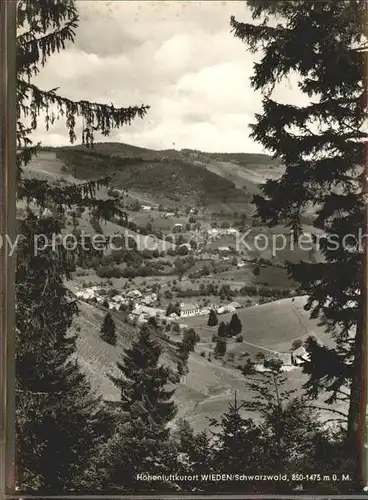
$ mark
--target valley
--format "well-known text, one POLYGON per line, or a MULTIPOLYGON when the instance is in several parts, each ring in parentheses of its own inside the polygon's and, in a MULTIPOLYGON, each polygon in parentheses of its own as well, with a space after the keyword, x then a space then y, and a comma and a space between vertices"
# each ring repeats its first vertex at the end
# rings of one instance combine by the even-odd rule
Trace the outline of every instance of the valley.
MULTIPOLYGON (((278 178, 283 170, 273 159, 260 155, 220 155, 188 151, 166 151, 158 152, 117 143, 102 143, 87 151, 80 147, 45 149, 25 168, 25 177, 44 179, 53 184, 79 183, 107 175, 112 177, 111 189, 101 188, 97 194, 101 200, 115 198, 127 215, 127 223, 115 218, 99 222, 89 211, 79 212, 70 210, 64 221, 63 235, 115 237, 124 242, 120 249, 107 248, 88 261, 76 261, 67 285, 78 299, 80 312, 75 318, 73 326, 78 333, 78 360, 96 392, 108 400, 119 400, 119 392, 108 377, 117 373, 116 365, 123 352, 137 336, 141 325, 154 320, 163 349, 163 362, 175 371, 178 360, 176 349, 187 330, 194 329, 199 339, 188 360, 188 373, 182 376, 176 386, 175 398, 179 411, 178 418, 185 417, 198 432, 206 427, 208 417, 214 418, 225 412, 235 393, 240 400, 253 397, 246 386, 242 368, 250 359, 261 371, 265 359, 282 359, 287 389, 295 389, 299 394, 307 378, 292 357, 296 340, 300 348, 310 335, 328 347, 332 340, 317 320, 311 320, 304 308, 306 298, 299 295, 297 284, 287 274, 284 263, 303 260, 316 262, 322 258, 318 251, 290 245, 290 234, 284 227, 266 228, 255 218, 252 198, 268 178, 278 178), (226 338, 226 353, 220 357, 215 354, 219 323, 229 324, 234 314, 241 320, 241 335, 226 338), (118 339, 115 347, 102 340, 100 334, 101 324, 108 311, 113 316, 118 339), (208 326, 209 313, 216 312, 217 325, 208 326), (273 248, 272 243, 284 241, 284 248, 273 248), (168 312, 171 306, 179 307, 179 314, 168 312), (259 238, 268 245, 256 243, 259 238)), ((24 203, 18 203, 18 217, 23 218, 26 208, 24 203)), ((321 418, 328 420, 331 416, 329 410, 321 413, 321 418)), ((307 219, 305 233, 313 231, 307 219)), ((45 210, 52 213, 52 205, 45 210)), ((321 399, 317 405, 324 407, 321 399)))

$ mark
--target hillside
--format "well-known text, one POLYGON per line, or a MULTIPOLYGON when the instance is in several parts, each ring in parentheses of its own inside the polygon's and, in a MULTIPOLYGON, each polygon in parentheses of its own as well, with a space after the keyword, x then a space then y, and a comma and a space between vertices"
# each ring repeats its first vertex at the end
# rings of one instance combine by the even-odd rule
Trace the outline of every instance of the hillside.
MULTIPOLYGON (((178 418, 185 417, 194 427, 196 431, 203 430, 208 424, 208 417, 215 418, 225 411, 232 400, 236 390, 239 399, 249 399, 252 395, 246 387, 243 375, 229 364, 214 360, 211 362, 200 355, 210 347, 211 339, 198 328, 202 339, 196 348, 196 352, 191 354, 189 360, 189 372, 177 387, 175 397, 179 409, 178 418)), ((289 350, 292 340, 305 337, 313 331, 321 341, 328 342, 328 338, 322 328, 308 318, 308 314, 302 308, 306 298, 301 297, 296 299, 296 306, 303 318, 302 323, 294 310, 294 303, 290 300, 284 300, 256 307, 250 307, 239 312, 243 325, 246 343, 229 346, 229 352, 236 352, 240 357, 244 352, 254 353, 261 352, 263 347, 270 349, 289 350), (251 344, 247 344, 247 339, 251 344)), ((118 400, 119 392, 110 380, 108 374, 119 375, 116 364, 120 359, 123 349, 128 347, 137 334, 137 329, 124 322, 122 313, 111 312, 117 327, 118 345, 113 348, 99 338, 99 330, 105 311, 101 308, 81 302, 79 315, 74 319, 74 325, 79 330, 78 353, 79 362, 90 380, 95 391, 110 400, 118 400)), ((299 391, 306 378, 298 369, 287 373, 287 387, 299 391)), ((170 344, 162 341, 164 351, 162 362, 174 367, 176 362, 175 351, 170 344)), ((194 319, 204 321, 204 316, 194 319)), ((192 325, 187 317, 184 321, 192 325)), ((324 404, 321 399, 318 404, 324 404)), ((325 417, 329 417, 327 411, 325 417)))
POLYGON ((199 167, 191 162, 178 158, 159 157, 148 159, 144 156, 134 156, 126 157, 116 154, 110 155, 100 152, 98 148, 90 150, 62 148, 56 151, 57 158, 63 162, 74 176, 80 179, 89 179, 104 175, 113 175, 113 187, 137 191, 143 193, 148 193, 156 198, 158 203, 173 202, 189 205, 198 205, 208 207, 212 205, 231 203, 233 205, 243 206, 250 203, 252 193, 240 189, 230 180, 206 169, 199 167))
MULTIPOLYGON (((205 158, 217 161, 237 162, 244 165, 279 165, 279 162, 266 154, 242 153, 220 153, 206 152, 198 150, 186 149, 178 150, 172 149, 156 150, 119 142, 102 142, 94 144, 93 149, 94 152, 110 156, 117 156, 123 158, 141 157, 143 159, 153 160, 160 158, 182 159, 185 158, 205 158)), ((72 146, 55 148, 49 147, 42 148, 43 151, 53 151, 66 149, 76 151, 91 151, 82 145, 74 145, 72 146)))
MULTIPOLYGON (((113 347, 100 339, 100 328, 104 317, 107 311, 100 306, 95 306, 80 300, 78 304, 79 310, 79 314, 74 318, 73 327, 79 332, 78 345, 78 360, 83 370, 89 378, 93 389, 107 400, 119 400, 119 391, 111 381, 107 375, 120 376, 121 374, 117 368, 116 363, 121 360, 121 356, 125 348, 129 347, 138 335, 138 329, 125 322, 122 313, 110 311, 116 326, 116 331, 118 338, 117 346, 113 347)), ((172 365, 175 361, 175 351, 169 343, 162 341, 163 353, 162 362, 172 365)))
POLYGON ((190 150, 166 150, 158 151, 121 143, 95 143, 93 150, 79 145, 59 148, 43 148, 37 158, 32 161, 32 169, 37 172, 37 176, 44 174, 62 176, 68 180, 85 180, 108 174, 113 175, 113 187, 128 189, 137 197, 154 204, 181 204, 202 206, 209 211, 223 211, 227 212, 243 210, 248 213, 254 213, 251 201, 253 195, 259 193, 260 186, 269 178, 278 178, 284 171, 279 162, 266 155, 239 153, 212 153, 190 150))
POLYGON ((56 154, 56 158, 66 165, 72 175, 80 179, 88 179, 101 175, 114 173, 114 186, 118 188, 130 189, 156 198, 157 203, 171 202, 200 205, 212 210, 237 210, 250 206, 252 196, 259 191, 259 185, 267 178, 281 175, 279 163, 267 155, 239 153, 211 153, 189 150, 166 150, 158 151, 121 143, 106 142, 97 144, 91 149, 79 145, 59 148, 45 148, 44 151, 56 154))

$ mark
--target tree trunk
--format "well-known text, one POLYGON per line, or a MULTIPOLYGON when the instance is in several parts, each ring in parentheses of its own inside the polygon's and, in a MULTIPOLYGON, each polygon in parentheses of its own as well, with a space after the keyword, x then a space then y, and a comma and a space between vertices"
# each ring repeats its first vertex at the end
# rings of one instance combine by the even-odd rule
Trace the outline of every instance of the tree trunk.
POLYGON ((368 227, 368 176, 363 177, 363 184, 362 189, 365 200, 363 229, 364 228, 363 246, 361 296, 360 297, 360 311, 357 326, 355 340, 355 352, 350 394, 350 402, 348 416, 348 427, 347 432, 348 444, 351 448, 352 456, 358 457, 357 464, 357 470, 363 487, 368 479, 366 468, 366 463, 364 443, 366 432, 367 382, 367 332, 368 310, 368 245, 366 236, 368 227))
POLYGON ((14 423, 15 411, 15 365, 14 361, 15 313, 15 253, 11 254, 10 249, 5 238, 8 237, 12 243, 16 242, 16 179, 17 175, 16 156, 16 49, 15 45, 16 31, 16 2, 10 1, 2 1, 0 8, 0 72, 2 79, 2 85, 0 91, 0 236, 3 240, 0 246, 0 403, 0 496, 7 494, 14 494, 15 427, 14 423))

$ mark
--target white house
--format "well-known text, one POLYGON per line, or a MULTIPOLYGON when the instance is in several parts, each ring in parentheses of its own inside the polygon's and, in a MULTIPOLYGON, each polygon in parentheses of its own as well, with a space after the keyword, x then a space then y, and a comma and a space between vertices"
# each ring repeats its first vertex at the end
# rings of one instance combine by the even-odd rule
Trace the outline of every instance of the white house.
POLYGON ((121 295, 120 294, 113 296, 112 299, 114 302, 121 303, 125 303, 128 301, 121 295))
POLYGON ((177 223, 173 225, 173 229, 180 230, 182 230, 184 226, 182 225, 184 224, 177 223))
POLYGON ((142 314, 148 317, 154 317, 163 316, 165 315, 165 311, 161 309, 156 308, 142 305, 136 305, 135 309, 131 313, 135 316, 141 316, 142 314))
POLYGON ((235 236, 239 234, 239 231, 237 229, 233 228, 228 228, 223 231, 223 234, 235 236))
POLYGON ((300 365, 307 361, 309 361, 310 357, 309 353, 308 353, 304 347, 305 346, 302 346, 295 350, 291 353, 292 363, 295 365, 300 365))
POLYGON ((193 250, 192 249, 191 245, 188 243, 184 243, 180 245, 179 244, 179 249, 181 248, 185 248, 189 251, 193 250))
POLYGON ((217 314, 221 314, 220 315, 229 313, 233 313, 237 310, 236 309, 233 304, 228 304, 223 306, 222 306, 217 309, 217 314))
POLYGON ((210 308, 208 306, 204 307, 202 307, 198 304, 181 303, 180 307, 181 309, 181 317, 186 317, 204 315, 209 314, 209 312, 210 308))
POLYGON ((142 293, 138 290, 131 290, 125 295, 129 298, 142 298, 142 293))
POLYGON ((42 210, 40 214, 40 218, 47 218, 52 216, 52 212, 47 208, 46 208, 42 210))
POLYGON ((275 351, 274 353, 270 354, 267 355, 265 361, 273 359, 282 361, 284 369, 287 367, 292 367, 293 363, 292 362, 292 357, 291 353, 277 352, 275 351))
POLYGON ((218 248, 219 253, 222 254, 230 253, 230 248, 227 246, 222 246, 218 248))
POLYGON ((152 207, 147 205, 142 205, 142 210, 145 211, 151 211, 152 209, 152 207))
POLYGON ((155 293, 150 294, 152 295, 148 295, 142 298, 142 304, 149 306, 150 305, 154 304, 157 300, 157 294, 155 293))
POLYGON ((119 305, 112 302, 109 302, 109 310, 113 310, 118 311, 119 309, 119 305))
POLYGON ((143 314, 142 314, 138 316, 137 320, 137 324, 142 325, 148 322, 148 318, 147 315, 143 314))
POLYGON ((96 293, 93 290, 89 289, 90 290, 85 290, 76 292, 76 296, 81 299, 86 300, 88 300, 96 297, 96 293))
POLYGON ((285 353, 277 353, 276 357, 279 359, 283 362, 283 366, 291 366, 292 364, 292 358, 291 353, 287 353, 289 352, 285 353))
POLYGON ((199 313, 200 311, 200 306, 197 304, 185 303, 181 303, 180 305, 181 313, 181 317, 184 317, 193 316, 199 313))
POLYGON ((237 302, 230 302, 232 303, 228 304, 228 306, 236 309, 242 308, 241 304, 237 302))

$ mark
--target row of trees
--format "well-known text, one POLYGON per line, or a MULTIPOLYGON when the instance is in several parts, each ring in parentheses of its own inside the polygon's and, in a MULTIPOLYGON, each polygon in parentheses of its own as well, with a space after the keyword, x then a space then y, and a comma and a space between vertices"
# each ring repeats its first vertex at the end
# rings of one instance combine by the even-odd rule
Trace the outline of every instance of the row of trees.
MULTIPOLYGON (((221 322, 218 328, 218 337, 232 337, 237 335, 242 332, 242 324, 240 320, 238 315, 234 312, 229 323, 221 322)), ((215 310, 211 309, 209 313, 208 321, 207 325, 211 327, 218 325, 218 318, 215 310)))

